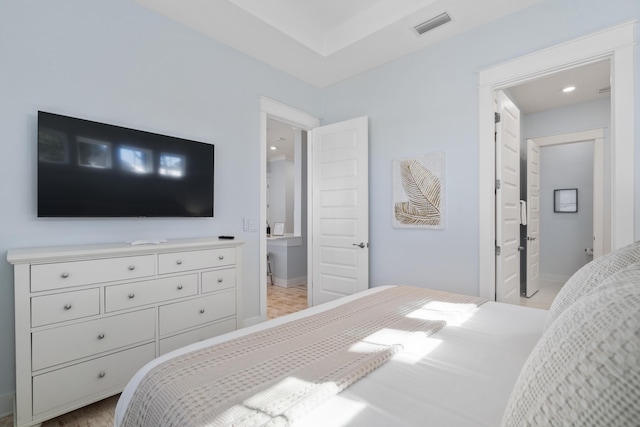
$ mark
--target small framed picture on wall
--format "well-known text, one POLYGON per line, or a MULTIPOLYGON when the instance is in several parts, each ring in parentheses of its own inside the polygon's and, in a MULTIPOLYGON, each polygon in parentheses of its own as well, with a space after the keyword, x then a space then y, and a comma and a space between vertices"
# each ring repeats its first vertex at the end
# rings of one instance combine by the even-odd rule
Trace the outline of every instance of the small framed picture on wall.
POLYGON ((578 190, 575 188, 571 189, 558 189, 554 190, 554 213, 576 213, 578 210, 578 190))

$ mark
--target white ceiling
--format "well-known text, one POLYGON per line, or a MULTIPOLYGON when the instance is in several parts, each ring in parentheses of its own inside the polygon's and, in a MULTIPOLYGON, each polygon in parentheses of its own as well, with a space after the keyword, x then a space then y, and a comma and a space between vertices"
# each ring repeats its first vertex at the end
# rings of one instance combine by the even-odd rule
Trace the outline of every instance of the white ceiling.
POLYGON ((496 19, 533 4, 541 0, 235 0, 134 0, 142 5, 317 87, 325 87, 496 19), (443 13, 448 12, 453 20, 421 36, 414 31, 413 27, 443 13))
POLYGON ((290 125, 268 117, 267 122, 267 161, 284 160, 294 160, 294 139, 295 135, 294 130, 295 128, 290 125))
MULTIPOLYGON (((325 87, 492 21, 529 6, 541 0, 188 0, 134 0, 139 4, 317 87, 325 87), (412 28, 445 12, 451 16, 452 21, 420 36, 412 28)), ((609 86, 609 61, 576 68, 509 89, 509 93, 525 114, 605 97, 610 94, 598 94, 597 90, 609 86), (568 84, 574 84, 577 88, 575 92, 567 95, 560 90, 568 84)), ((268 150, 269 158, 292 158, 293 132, 290 126, 269 120, 268 144, 279 147, 276 151, 268 150)))
POLYGON ((510 96, 524 114, 528 114, 595 100, 609 98, 611 93, 605 89, 610 90, 610 60, 606 60, 555 73, 540 79, 513 87, 508 90, 510 96), (574 86, 576 90, 563 94, 562 90, 568 86, 574 86))

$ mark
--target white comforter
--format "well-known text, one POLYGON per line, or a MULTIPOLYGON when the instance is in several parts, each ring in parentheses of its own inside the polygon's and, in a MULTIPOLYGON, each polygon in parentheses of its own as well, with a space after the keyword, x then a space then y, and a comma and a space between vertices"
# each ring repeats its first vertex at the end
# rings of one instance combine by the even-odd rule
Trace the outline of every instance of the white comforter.
MULTIPOLYGON (((298 427, 356 426, 498 426, 512 388, 523 364, 542 333, 547 311, 492 302, 488 302, 477 308, 470 309, 456 305, 434 306, 428 315, 448 320, 445 328, 426 339, 409 346, 390 361, 315 410, 294 425, 298 427)), ((170 357, 230 339, 333 307, 368 293, 378 292, 386 287, 377 287, 361 293, 201 342, 169 353, 151 362, 138 372, 124 390, 116 408, 115 425, 119 425, 135 387, 150 368, 170 357)))

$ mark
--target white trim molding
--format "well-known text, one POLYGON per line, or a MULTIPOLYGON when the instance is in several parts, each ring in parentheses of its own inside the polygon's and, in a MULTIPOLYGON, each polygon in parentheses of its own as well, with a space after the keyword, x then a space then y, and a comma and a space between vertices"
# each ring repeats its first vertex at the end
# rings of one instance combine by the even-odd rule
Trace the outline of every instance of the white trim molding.
POLYGON ((637 19, 610 28, 479 71, 479 278, 479 295, 495 301, 495 194, 494 115, 494 94, 496 90, 503 89, 564 70, 606 59, 611 61, 612 78, 611 101, 612 106, 611 133, 612 156, 611 161, 612 173, 610 193, 612 198, 611 215, 611 249, 615 250, 634 241, 634 204, 635 144, 634 61, 633 52, 637 19))
POLYGON ((605 135, 604 128, 595 129, 561 134, 539 137, 534 137, 528 138, 536 141, 540 147, 565 144, 578 142, 604 139, 605 135))
MULTIPOLYGON (((321 125, 319 119, 303 111, 280 102, 263 96, 259 96, 260 114, 260 215, 259 225, 266 224, 267 218, 267 193, 266 189, 267 175, 267 118, 273 118, 292 125, 298 128, 309 131, 321 125)), ((262 321, 267 320, 267 267, 266 263, 267 249, 267 241, 266 234, 261 226, 257 229, 260 231, 259 248, 260 257, 259 264, 260 289, 259 294, 259 306, 260 314, 259 319, 262 321)), ((245 325, 253 324, 255 318, 245 321, 245 325)))
POLYGON ((262 96, 260 96, 260 106, 261 112, 265 113, 270 117, 306 130, 310 130, 319 126, 320 122, 317 118, 307 113, 278 101, 262 96))

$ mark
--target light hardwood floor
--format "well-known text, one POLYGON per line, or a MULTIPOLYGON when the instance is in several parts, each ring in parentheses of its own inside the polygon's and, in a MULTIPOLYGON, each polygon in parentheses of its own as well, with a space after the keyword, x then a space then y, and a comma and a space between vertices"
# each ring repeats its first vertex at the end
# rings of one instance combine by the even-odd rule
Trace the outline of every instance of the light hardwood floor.
POLYGON ((307 285, 305 284, 287 288, 274 285, 267 285, 267 318, 271 319, 302 310, 308 307, 307 300, 307 285))
POLYGON ((533 296, 529 298, 522 296, 520 298, 520 305, 534 308, 549 309, 553 301, 559 292, 563 285, 562 283, 540 280, 540 289, 533 296))
MULTIPOLYGON (((41 427, 111 427, 114 423, 114 413, 119 394, 103 400, 50 420, 43 422, 41 427)), ((13 426, 13 417, 10 416, 0 419, 0 427, 8 427, 13 426)))

